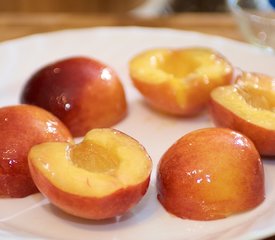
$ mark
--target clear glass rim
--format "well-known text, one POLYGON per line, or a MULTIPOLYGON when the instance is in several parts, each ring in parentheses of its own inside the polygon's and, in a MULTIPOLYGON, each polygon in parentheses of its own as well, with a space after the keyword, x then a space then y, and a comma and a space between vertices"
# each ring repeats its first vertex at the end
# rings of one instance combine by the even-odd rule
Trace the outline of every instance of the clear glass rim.
POLYGON ((227 0, 227 5, 232 12, 237 13, 240 15, 242 14, 245 15, 250 18, 254 20, 256 20, 260 22, 268 22, 275 25, 275 18, 273 18, 262 16, 248 12, 243 8, 238 5, 238 1, 240 0, 227 0))

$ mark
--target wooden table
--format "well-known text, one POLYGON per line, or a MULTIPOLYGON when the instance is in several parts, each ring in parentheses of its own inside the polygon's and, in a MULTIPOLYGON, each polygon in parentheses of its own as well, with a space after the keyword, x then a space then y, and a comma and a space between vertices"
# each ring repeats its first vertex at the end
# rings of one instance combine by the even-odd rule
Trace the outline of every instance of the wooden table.
MULTIPOLYGON (((187 30, 197 31, 226 37, 242 41, 244 41, 231 15, 225 13, 205 14, 200 13, 200 14, 187 13, 159 18, 149 19, 142 19, 126 15, 95 15, 56 13, 45 13, 41 14, 27 13, 18 14, 10 13, 0 13, 0 41, 3 41, 32 34, 59 30, 64 29, 103 26, 133 26, 164 27, 187 30)), ((275 235, 274 237, 268 238, 268 240, 275 240, 275 235)))
POLYGON ((52 13, 35 14, 25 13, 18 14, 0 13, 0 41, 11 39, 35 33, 45 32, 71 28, 93 27, 98 26, 128 26, 135 25, 140 26, 161 27, 165 27, 188 30, 196 31, 223 36, 239 40, 243 40, 233 19, 229 14, 222 13, 216 14, 182 14, 164 17, 162 18, 146 19, 142 19, 124 15, 117 16, 115 15, 101 15, 89 14, 91 15, 52 13))

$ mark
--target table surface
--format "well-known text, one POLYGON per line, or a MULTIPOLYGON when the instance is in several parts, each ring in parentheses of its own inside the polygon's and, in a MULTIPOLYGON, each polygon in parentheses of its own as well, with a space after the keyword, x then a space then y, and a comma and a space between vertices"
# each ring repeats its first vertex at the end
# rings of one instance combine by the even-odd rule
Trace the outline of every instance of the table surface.
MULTIPOLYGON (((0 41, 4 41, 32 34, 66 29, 103 26, 136 26, 159 27, 164 27, 202 32, 225 37, 241 41, 244 41, 234 20, 230 14, 226 13, 185 13, 167 16, 159 18, 150 18, 144 19, 126 15, 122 15, 84 14, 54 13, 0 13, 0 41)), ((269 240, 275 240, 275 236, 267 239, 269 240)))
POLYGON ((72 28, 77 28, 103 26, 130 26, 134 25, 138 26, 161 27, 165 27, 188 30, 197 31, 210 34, 219 35, 238 40, 243 40, 233 19, 229 14, 224 13, 206 14, 201 13, 199 14, 187 13, 168 16, 160 18, 143 19, 127 15, 120 15, 84 14, 46 13, 0 13, 0 41, 11 39, 31 34, 58 30, 72 28))

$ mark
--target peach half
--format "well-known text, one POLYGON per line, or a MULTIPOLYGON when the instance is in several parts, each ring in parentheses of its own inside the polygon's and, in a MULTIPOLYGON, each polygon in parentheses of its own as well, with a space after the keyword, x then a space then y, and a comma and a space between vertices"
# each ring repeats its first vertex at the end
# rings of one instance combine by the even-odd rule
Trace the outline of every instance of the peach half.
POLYGON ((72 136, 66 126, 52 114, 41 108, 29 105, 14 105, 0 108, 0 188, 0 197, 6 197, 21 198, 37 192, 38 191, 31 177, 28 164, 28 153, 31 147, 37 144, 50 141, 73 142, 72 136))
POLYGON ((244 73, 239 76, 234 85, 230 86, 220 87, 211 92, 210 111, 214 121, 217 126, 230 128, 244 134, 252 140, 261 155, 270 156, 275 156, 275 79, 266 75, 254 73, 244 73))
POLYGON ((230 63, 222 56, 218 53, 208 48, 194 48, 172 49, 156 49, 144 51, 130 60, 129 67, 130 76, 135 86, 150 104, 157 109, 164 112, 176 115, 185 116, 190 116, 199 113, 207 104, 209 99, 210 91, 217 86, 226 85, 230 83, 233 73, 233 69, 230 63))
POLYGON ((168 149, 159 162, 157 173, 157 177, 158 199, 167 211, 181 218, 185 218, 195 220, 213 220, 227 217, 233 214, 243 212, 256 207, 264 200, 264 175, 262 163, 259 154, 251 140, 241 134, 229 129, 219 128, 210 128, 193 131, 184 136, 168 149))
POLYGON ((21 102, 23 103, 36 105, 45 109, 51 112, 59 118, 70 130, 74 137, 80 137, 93 128, 97 128, 110 127, 122 120, 127 115, 127 104, 124 89, 119 77, 113 69, 100 61, 86 57, 70 57, 72 58, 63 59, 43 67, 34 73, 27 82, 23 89, 21 97, 21 102))
POLYGON ((87 133, 82 143, 72 145, 65 143, 45 143, 33 147, 28 155, 30 170, 34 181, 39 190, 56 206, 66 212, 72 215, 88 219, 104 219, 109 218, 123 214, 135 205, 143 196, 146 192, 148 187, 152 165, 150 158, 143 147, 135 140, 122 132, 111 129, 106 128, 102 129, 94 129, 87 133))

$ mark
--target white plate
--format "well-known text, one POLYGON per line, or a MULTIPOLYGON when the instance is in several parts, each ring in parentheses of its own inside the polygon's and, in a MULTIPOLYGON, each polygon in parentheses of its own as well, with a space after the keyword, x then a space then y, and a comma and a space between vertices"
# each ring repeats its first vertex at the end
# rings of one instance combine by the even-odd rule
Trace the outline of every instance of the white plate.
MULTIPOLYGON (((275 57, 263 52, 258 49, 248 45, 227 39, 195 33, 165 29, 135 28, 97 28, 93 29, 72 30, 32 36, 0 44, 0 106, 15 104, 19 102, 20 93, 25 82, 32 73, 45 64, 68 56, 83 55, 94 57, 112 66, 119 74, 125 86, 130 110, 127 118, 115 127, 125 132, 140 141, 146 148, 151 156, 156 167, 157 163, 161 156, 172 143, 184 134, 192 130, 205 127, 213 126, 207 114, 191 119, 179 119, 158 114, 147 107, 139 94, 132 86, 128 74, 127 65, 130 58, 137 53, 145 49, 159 47, 170 47, 205 46, 213 48, 225 55, 234 65, 247 70, 260 72, 275 75, 275 57)), ((152 180, 148 192, 145 197, 131 212, 120 218, 98 222, 78 219, 65 214, 54 207, 38 193, 23 199, 0 199, 0 237, 26 238, 57 239, 91 239, 96 240, 109 239, 124 240, 128 239, 135 240, 149 240, 156 239, 160 240, 205 239, 254 239, 275 234, 275 163, 269 160, 264 163, 266 182, 266 200, 256 209, 220 220, 212 221, 197 221, 183 220, 170 215, 161 206, 156 199, 155 182, 155 168, 152 175, 152 180)))

